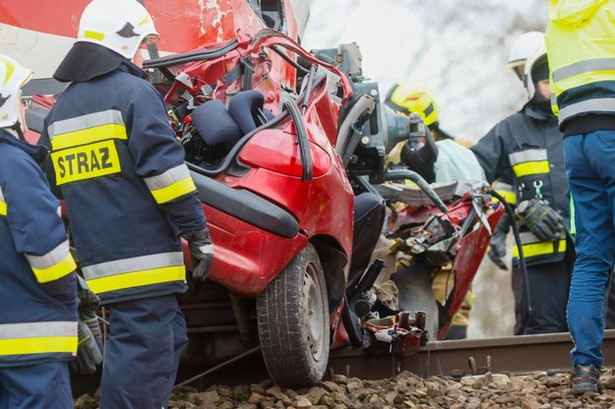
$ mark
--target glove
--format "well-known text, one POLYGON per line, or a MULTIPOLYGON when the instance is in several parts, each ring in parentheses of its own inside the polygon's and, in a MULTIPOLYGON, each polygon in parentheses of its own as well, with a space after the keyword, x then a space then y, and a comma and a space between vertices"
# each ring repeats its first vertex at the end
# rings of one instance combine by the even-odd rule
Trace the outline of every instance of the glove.
POLYGON ((560 233, 564 230, 563 218, 559 213, 550 207, 546 201, 535 199, 531 199, 522 202, 518 205, 516 211, 517 215, 536 237, 542 241, 554 241, 560 237, 560 233))
POLYGON ((192 270, 191 277, 193 282, 200 283, 205 281, 209 273, 209 271, 214 259, 214 247, 210 237, 208 228, 207 228, 190 233, 183 234, 182 237, 188 241, 189 248, 192 260, 192 270))
POLYGON ((506 239, 507 235, 496 230, 491 237, 490 242, 490 247, 487 253, 492 262, 499 268, 502 270, 507 270, 508 268, 502 259, 506 254, 506 239))
POLYGON ((70 366, 74 373, 80 375, 86 375, 95 373, 97 369, 97 365, 102 362, 102 352, 97 343, 88 325, 80 319, 78 323, 78 345, 77 356, 74 360, 70 362, 70 366))
POLYGON ((100 299, 95 293, 90 290, 88 285, 82 277, 78 275, 78 310, 79 320, 87 325, 100 351, 103 351, 103 340, 101 328, 96 313, 100 305, 100 299))
POLYGON ((487 254, 493 263, 502 270, 507 270, 508 268, 502 259, 506 254, 506 240, 510 225, 510 221, 506 214, 504 214, 498 223, 490 240, 490 246, 487 254))

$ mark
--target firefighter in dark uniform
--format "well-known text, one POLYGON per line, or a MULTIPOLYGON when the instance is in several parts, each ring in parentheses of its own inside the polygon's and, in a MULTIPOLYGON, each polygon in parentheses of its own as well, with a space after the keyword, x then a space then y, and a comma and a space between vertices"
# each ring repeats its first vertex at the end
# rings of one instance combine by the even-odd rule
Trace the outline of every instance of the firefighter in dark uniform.
POLYGON ((64 225, 58 214, 59 202, 52 194, 37 161, 44 160, 47 150, 27 144, 23 139, 25 108, 21 102, 21 88, 30 78, 32 73, 7 56, 0 55, 0 278, 2 282, 0 286, 0 408, 23 409, 73 408, 68 363, 77 353, 77 295, 75 263, 69 251, 69 244, 64 225))
POLYGON ((157 33, 150 15, 137 0, 94 0, 88 4, 81 17, 77 40, 54 74, 57 80, 71 82, 47 117, 41 141, 52 150, 47 166, 49 179, 59 188, 67 206, 78 259, 88 286, 101 298, 101 304, 111 307, 109 338, 107 342, 101 384, 101 409, 167 407, 181 353, 187 342, 185 320, 180 310, 177 295, 188 290, 180 236, 188 241, 192 258, 192 279, 204 280, 213 260, 213 247, 195 186, 184 162, 184 152, 170 125, 162 97, 146 79, 146 73, 130 60, 140 55, 140 48, 157 33))
MULTIPOLYGON (((507 65, 523 84, 527 91, 525 68, 527 60, 540 45, 544 43, 544 33, 536 31, 530 31, 522 34, 515 39, 510 47, 507 65)), ((490 245, 487 254, 491 260, 501 269, 507 271, 508 267, 502 259, 506 254, 506 240, 511 228, 511 221, 509 216, 506 212, 502 216, 495 229, 490 241, 490 245)), ((507 170, 506 175, 501 175, 492 185, 495 190, 511 205, 516 205, 516 196, 513 185, 514 175, 511 168, 507 170)))
POLYGON ((520 267, 518 247, 513 247, 513 262, 512 283, 515 300, 515 334, 529 334, 567 331, 566 308, 570 276, 574 258, 574 248, 565 227, 569 225, 569 200, 567 196, 568 187, 564 163, 562 135, 557 126, 557 120, 550 107, 548 83, 548 63, 543 42, 529 59, 525 69, 530 100, 521 110, 500 122, 483 137, 472 149, 484 169, 489 182, 499 179, 509 180, 512 171, 513 186, 522 244, 522 250, 527 268, 527 283, 520 267))

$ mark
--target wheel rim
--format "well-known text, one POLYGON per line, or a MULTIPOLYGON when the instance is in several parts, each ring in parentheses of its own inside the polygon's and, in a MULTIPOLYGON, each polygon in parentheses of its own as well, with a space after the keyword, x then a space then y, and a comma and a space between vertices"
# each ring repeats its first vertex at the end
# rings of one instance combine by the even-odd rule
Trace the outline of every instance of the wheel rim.
POLYGON ((312 356, 315 361, 319 361, 323 353, 323 341, 326 329, 323 320, 325 308, 319 281, 317 280, 318 274, 316 267, 311 263, 309 263, 304 274, 303 286, 304 302, 304 308, 308 313, 305 317, 305 327, 308 340, 309 349, 312 356))

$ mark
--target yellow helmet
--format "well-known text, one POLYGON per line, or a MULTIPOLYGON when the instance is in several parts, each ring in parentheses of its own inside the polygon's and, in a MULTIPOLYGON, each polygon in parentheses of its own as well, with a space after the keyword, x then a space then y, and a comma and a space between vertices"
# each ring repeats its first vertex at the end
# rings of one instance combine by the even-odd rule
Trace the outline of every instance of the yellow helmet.
POLYGON ((434 94, 432 90, 414 81, 406 80, 393 85, 389 90, 386 95, 384 103, 395 111, 406 114, 414 112, 420 115, 426 125, 430 126, 438 121, 439 110, 435 100, 434 94))

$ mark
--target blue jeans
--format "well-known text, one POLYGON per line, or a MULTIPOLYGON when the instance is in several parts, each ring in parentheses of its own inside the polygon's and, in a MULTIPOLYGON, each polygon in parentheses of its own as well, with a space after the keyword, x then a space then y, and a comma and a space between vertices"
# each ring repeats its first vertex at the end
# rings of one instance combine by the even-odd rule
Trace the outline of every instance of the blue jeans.
POLYGON ((101 409, 158 409, 167 406, 175 379, 181 353, 187 344, 186 323, 175 294, 111 304, 110 332, 105 351, 105 358, 101 383, 101 409))
POLYGON ((615 131, 598 130, 590 133, 569 136, 564 139, 565 162, 570 188, 574 201, 577 230, 576 243, 576 256, 571 283, 567 311, 567 316, 570 332, 575 345, 571 352, 572 363, 585 366, 591 364, 600 369, 603 362, 601 348, 604 326, 603 307, 610 269, 615 251, 615 131))

